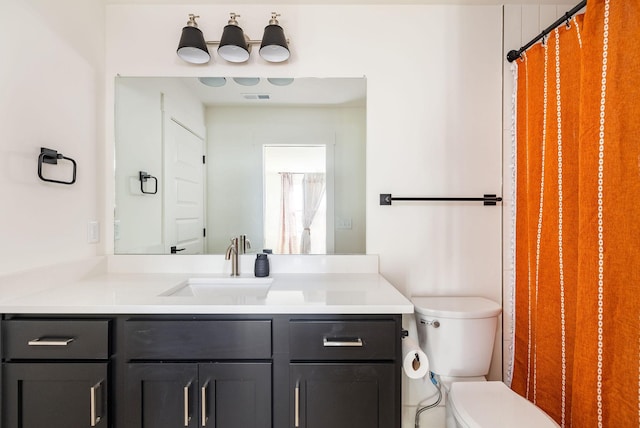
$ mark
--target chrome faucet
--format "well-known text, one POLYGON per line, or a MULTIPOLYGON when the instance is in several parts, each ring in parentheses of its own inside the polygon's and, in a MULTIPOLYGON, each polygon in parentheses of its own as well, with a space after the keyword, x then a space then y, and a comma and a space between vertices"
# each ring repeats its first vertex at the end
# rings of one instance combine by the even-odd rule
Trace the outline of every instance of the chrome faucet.
POLYGON ((231 243, 227 249, 225 256, 225 260, 231 260, 231 276, 239 276, 238 261, 238 238, 236 237, 231 239, 231 243))

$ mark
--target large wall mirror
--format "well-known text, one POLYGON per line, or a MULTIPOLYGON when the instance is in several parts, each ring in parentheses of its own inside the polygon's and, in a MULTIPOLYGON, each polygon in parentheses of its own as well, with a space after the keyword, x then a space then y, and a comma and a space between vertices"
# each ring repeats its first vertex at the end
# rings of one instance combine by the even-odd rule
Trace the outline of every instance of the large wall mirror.
POLYGON ((114 254, 224 254, 232 238, 245 234, 248 243, 247 253, 269 249, 275 254, 365 254, 366 78, 247 78, 117 77, 115 84, 115 173, 114 254))

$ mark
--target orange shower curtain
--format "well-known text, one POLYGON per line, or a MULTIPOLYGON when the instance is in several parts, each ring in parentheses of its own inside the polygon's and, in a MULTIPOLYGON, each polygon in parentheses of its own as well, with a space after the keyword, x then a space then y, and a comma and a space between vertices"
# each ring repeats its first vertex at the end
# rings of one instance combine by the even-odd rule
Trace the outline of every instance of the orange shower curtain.
POLYGON ((516 256, 516 324, 514 373, 512 388, 544 409, 561 424, 570 418, 577 278, 578 200, 578 123, 581 67, 581 38, 582 16, 573 20, 570 28, 563 26, 552 32, 546 44, 533 46, 518 65, 517 179, 516 256))
POLYGON ((639 1, 589 0, 585 16, 572 20, 571 29, 561 27, 551 33, 546 46, 538 45, 528 51, 524 60, 518 62, 517 130, 516 263, 516 316, 514 366, 512 388, 542 408, 564 427, 639 427, 640 423, 640 92, 640 24, 639 1))

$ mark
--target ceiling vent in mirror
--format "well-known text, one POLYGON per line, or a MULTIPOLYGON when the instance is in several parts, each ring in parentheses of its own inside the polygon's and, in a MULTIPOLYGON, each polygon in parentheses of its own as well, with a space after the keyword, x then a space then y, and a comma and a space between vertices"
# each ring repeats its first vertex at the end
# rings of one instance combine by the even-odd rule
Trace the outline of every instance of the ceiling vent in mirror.
POLYGON ((248 100, 270 100, 270 95, 268 94, 243 94, 243 97, 248 100))

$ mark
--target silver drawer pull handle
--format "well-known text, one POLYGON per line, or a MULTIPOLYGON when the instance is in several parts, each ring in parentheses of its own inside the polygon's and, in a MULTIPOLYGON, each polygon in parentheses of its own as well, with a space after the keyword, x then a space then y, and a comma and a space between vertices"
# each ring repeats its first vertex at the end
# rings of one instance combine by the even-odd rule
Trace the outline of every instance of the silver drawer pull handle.
POLYGON ((66 346, 73 342, 75 338, 50 338, 45 337, 29 340, 28 343, 29 346, 66 346))
POLYGON ((294 396, 294 426, 295 428, 299 428, 300 404, 300 385, 298 381, 296 384, 294 396))
POLYGON ((363 343, 362 339, 358 338, 352 339, 329 339, 325 337, 323 340, 323 346, 326 347, 362 347, 363 343))
POLYGON ((207 389, 209 385, 209 380, 207 380, 207 382, 201 388, 201 425, 202 427, 206 427, 208 421, 207 410, 207 389))
POLYGON ((189 390, 192 382, 191 381, 183 388, 184 402, 184 426, 188 428, 191 418, 189 414, 189 390))
POLYGON ((97 416, 97 390, 101 388, 102 380, 95 385, 90 388, 90 426, 95 427, 101 420, 101 416, 97 416))

